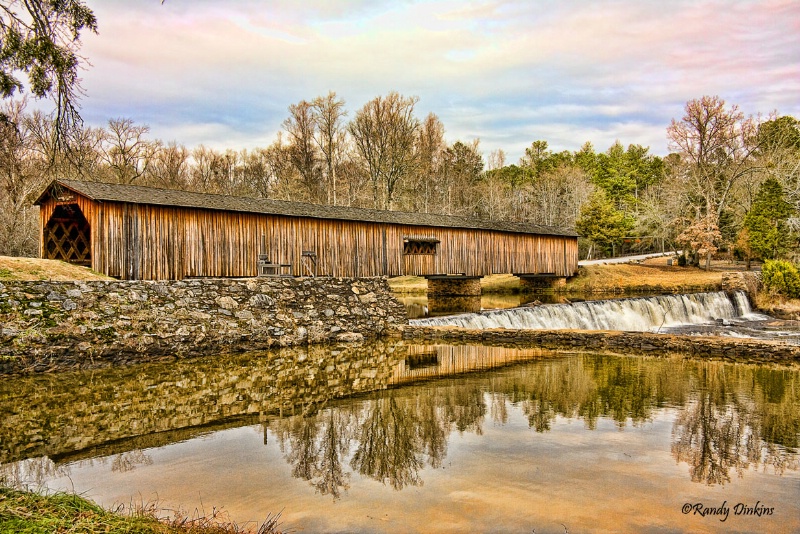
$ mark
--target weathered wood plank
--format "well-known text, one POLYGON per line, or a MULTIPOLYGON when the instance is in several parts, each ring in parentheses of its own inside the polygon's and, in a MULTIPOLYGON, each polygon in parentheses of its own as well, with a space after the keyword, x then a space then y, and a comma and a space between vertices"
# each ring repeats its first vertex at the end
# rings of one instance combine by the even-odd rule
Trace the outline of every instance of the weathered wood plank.
MULTIPOLYGON (((301 257, 304 249, 317 253, 317 275, 348 276, 463 274, 471 276, 482 276, 497 273, 550 273, 557 276, 572 276, 577 268, 578 251, 576 236, 509 232, 483 229, 453 228, 300 217, 106 201, 98 202, 76 194, 70 201, 80 207, 91 227, 91 260, 93 269, 119 278, 156 279, 179 279, 187 277, 256 277, 263 234, 270 262, 292 264, 292 275, 303 276, 301 257), (438 241, 435 254, 404 254, 404 237, 421 236, 438 241)), ((40 202, 42 234, 60 201, 50 198, 40 202)))

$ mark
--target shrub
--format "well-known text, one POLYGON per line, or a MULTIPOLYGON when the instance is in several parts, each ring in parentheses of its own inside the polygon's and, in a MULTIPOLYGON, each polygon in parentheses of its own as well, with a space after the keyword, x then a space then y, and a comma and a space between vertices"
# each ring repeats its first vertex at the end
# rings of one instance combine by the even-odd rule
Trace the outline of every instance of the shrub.
POLYGON ((762 267, 762 279, 765 289, 770 292, 784 295, 790 298, 800 298, 800 273, 796 267, 790 262, 783 260, 766 260, 762 267))

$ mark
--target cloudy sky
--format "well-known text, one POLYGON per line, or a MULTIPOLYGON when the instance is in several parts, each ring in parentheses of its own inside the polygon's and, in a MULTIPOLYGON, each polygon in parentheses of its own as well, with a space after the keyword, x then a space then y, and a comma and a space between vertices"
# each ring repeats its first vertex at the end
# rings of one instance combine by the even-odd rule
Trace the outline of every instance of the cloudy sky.
POLYGON ((680 119, 686 101, 715 94, 749 114, 777 112, 800 118, 800 3, 796 0, 734 1, 584 1, 325 0, 165 0, 85 0, 98 17, 99 35, 84 34, 82 52, 91 64, 83 74, 82 114, 88 125, 103 126, 110 118, 125 117, 150 126, 152 138, 181 143, 191 148, 201 144, 219 149, 264 147, 274 141, 291 104, 335 92, 345 102, 350 117, 369 100, 393 91, 420 98, 415 113, 421 120, 431 111, 442 119, 448 143, 478 139, 484 155, 501 148, 513 164, 534 140, 545 139, 553 149, 577 150, 587 140, 603 152, 616 140, 644 145, 660 156, 668 153, 666 128, 672 118, 680 119))

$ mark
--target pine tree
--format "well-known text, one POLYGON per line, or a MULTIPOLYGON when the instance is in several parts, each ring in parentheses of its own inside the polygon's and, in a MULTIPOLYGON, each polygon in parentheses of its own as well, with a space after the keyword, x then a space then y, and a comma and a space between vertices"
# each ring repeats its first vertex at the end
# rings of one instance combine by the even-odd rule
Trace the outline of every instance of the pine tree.
POLYGON ((792 237, 786 221, 793 215, 794 210, 791 204, 786 201, 783 190, 779 182, 773 178, 769 178, 760 186, 753 204, 744 221, 744 225, 747 230, 749 247, 754 256, 765 260, 783 258, 789 250, 792 237))

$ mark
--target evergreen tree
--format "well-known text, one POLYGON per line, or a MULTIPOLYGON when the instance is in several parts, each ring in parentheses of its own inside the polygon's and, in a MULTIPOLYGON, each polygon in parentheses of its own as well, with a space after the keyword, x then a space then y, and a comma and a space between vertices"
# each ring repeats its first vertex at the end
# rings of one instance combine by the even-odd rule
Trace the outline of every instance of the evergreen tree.
MULTIPOLYGON (((634 220, 616 208, 603 190, 598 190, 591 195, 588 202, 581 207, 580 215, 575 224, 576 230, 579 235, 589 240, 607 253, 613 253, 614 245, 619 244, 625 236, 629 235, 634 227, 634 220)), ((592 257, 592 247, 590 247, 588 257, 592 257)))
POLYGON ((791 241, 791 233, 786 222, 794 212, 792 205, 786 201, 781 185, 775 178, 768 178, 760 187, 753 204, 745 219, 744 224, 748 234, 748 243, 753 255, 762 259, 776 259, 784 257, 788 251, 791 241))

